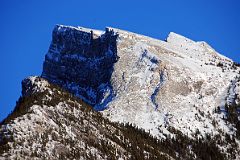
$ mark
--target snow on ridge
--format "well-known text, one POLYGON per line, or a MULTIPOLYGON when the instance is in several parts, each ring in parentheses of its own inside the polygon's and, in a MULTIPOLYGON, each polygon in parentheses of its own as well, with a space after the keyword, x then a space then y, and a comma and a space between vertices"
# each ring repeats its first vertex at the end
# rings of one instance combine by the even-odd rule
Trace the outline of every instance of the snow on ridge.
POLYGON ((167 38, 167 42, 172 43, 179 45, 179 42, 184 43, 194 43, 196 42, 179 34, 172 32, 170 32, 167 38))
POLYGON ((65 25, 58 24, 55 26, 59 32, 64 32, 65 30, 65 28, 69 28, 78 30, 82 32, 86 32, 89 33, 94 32, 92 33, 99 36, 105 33, 103 32, 105 31, 95 29, 87 28, 81 26, 77 26, 77 27, 65 25))
POLYGON ((179 51, 182 52, 184 52, 192 56, 196 55, 197 54, 201 54, 207 52, 211 53, 212 52, 216 52, 205 42, 197 42, 183 36, 175 33, 171 31, 167 38, 167 43, 171 44, 174 47, 179 51))
POLYGON ((106 29, 112 30, 121 36, 119 36, 119 37, 131 39, 137 38, 138 40, 148 44, 150 45, 154 45, 163 47, 168 50, 178 54, 181 56, 193 57, 197 59, 201 56, 204 60, 207 57, 211 59, 216 59, 211 57, 216 57, 222 61, 226 62, 225 61, 231 62, 233 61, 229 58, 219 53, 212 48, 207 42, 203 41, 195 41, 182 35, 172 32, 170 32, 166 39, 166 40, 167 41, 154 38, 136 33, 112 27, 106 27, 106 29))
POLYGON ((207 42, 203 41, 196 41, 174 32, 170 32, 166 38, 166 42, 162 40, 143 35, 129 31, 124 30, 108 26, 105 29, 105 31, 101 30, 94 29, 82 27, 80 26, 75 27, 73 26, 61 25, 57 24, 56 26, 58 29, 58 31, 64 31, 64 28, 70 28, 78 30, 82 32, 91 33, 91 32, 96 36, 98 37, 104 34, 106 30, 111 30, 115 33, 120 35, 120 37, 131 38, 135 37, 139 38, 139 40, 167 47, 170 51, 187 53, 192 52, 194 52, 190 54, 199 54, 199 52, 203 52, 214 53, 214 55, 225 61, 232 61, 231 59, 215 51, 207 42))

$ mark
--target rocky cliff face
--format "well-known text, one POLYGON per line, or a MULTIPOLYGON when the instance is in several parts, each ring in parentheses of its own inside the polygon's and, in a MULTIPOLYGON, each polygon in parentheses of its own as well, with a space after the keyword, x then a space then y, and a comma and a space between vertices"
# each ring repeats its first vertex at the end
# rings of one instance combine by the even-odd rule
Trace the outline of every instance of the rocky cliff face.
POLYGON ((112 90, 110 82, 111 75, 113 71, 113 66, 118 60, 117 53, 116 40, 118 35, 111 30, 107 29, 105 33, 103 34, 98 31, 94 31, 80 28, 69 27, 58 25, 53 29, 53 35, 52 42, 50 46, 44 62, 42 77, 43 77, 67 89, 71 92, 83 99, 87 102, 92 105, 99 105, 103 103, 113 96, 112 90), (108 97, 104 97, 105 94, 109 94, 108 97))

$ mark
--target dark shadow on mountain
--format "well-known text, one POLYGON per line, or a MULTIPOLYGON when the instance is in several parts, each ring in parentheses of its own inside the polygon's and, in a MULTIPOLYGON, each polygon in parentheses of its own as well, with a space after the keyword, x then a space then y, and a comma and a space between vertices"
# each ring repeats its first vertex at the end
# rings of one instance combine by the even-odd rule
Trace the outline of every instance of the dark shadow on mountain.
POLYGON ((50 46, 44 62, 43 69, 42 77, 46 78, 51 82, 57 84, 62 87, 66 89, 80 98, 90 105, 95 106, 94 108, 97 110, 104 110, 107 103, 111 101, 115 96, 113 92, 112 87, 110 80, 114 69, 114 63, 116 63, 119 57, 117 55, 117 41, 118 35, 112 30, 107 28, 104 34, 99 35, 94 33, 94 31, 87 31, 75 28, 71 28, 57 25, 53 31, 53 35, 52 42, 50 46))

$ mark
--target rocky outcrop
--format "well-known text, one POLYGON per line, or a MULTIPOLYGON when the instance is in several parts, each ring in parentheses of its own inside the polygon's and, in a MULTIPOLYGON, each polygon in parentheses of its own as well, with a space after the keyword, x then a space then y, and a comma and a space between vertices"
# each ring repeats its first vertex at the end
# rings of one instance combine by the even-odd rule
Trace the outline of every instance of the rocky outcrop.
POLYGON ((113 96, 111 89, 111 85, 110 80, 113 69, 113 64, 118 60, 117 53, 116 40, 118 36, 111 30, 107 28, 104 34, 98 31, 72 27, 57 25, 53 31, 52 38, 52 42, 46 55, 43 67, 43 72, 41 76, 47 79, 51 82, 55 83, 61 86, 83 99, 87 102, 92 105, 96 105, 102 103, 106 103, 101 101, 106 93, 109 92, 109 99, 113 96))

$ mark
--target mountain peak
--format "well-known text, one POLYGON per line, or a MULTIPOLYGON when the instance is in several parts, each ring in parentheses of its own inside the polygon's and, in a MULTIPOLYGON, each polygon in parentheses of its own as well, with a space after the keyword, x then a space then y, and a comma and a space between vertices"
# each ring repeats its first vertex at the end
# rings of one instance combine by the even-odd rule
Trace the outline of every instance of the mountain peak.
POLYGON ((181 43, 185 43, 183 42, 188 43, 194 43, 196 42, 188 38, 174 32, 170 32, 167 38, 167 42, 172 43, 178 44, 180 42, 181 43))

